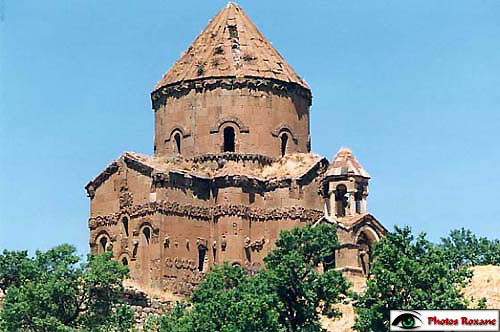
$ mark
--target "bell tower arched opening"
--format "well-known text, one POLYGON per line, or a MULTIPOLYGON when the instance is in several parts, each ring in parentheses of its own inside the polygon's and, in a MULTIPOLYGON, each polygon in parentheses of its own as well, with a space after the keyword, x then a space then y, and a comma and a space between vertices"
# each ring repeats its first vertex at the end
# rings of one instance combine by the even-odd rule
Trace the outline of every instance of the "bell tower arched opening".
POLYGON ((336 209, 336 216, 339 217, 345 217, 346 215, 346 211, 348 203, 348 199, 346 195, 347 193, 347 188, 345 185, 341 184, 336 187, 335 193, 336 209))

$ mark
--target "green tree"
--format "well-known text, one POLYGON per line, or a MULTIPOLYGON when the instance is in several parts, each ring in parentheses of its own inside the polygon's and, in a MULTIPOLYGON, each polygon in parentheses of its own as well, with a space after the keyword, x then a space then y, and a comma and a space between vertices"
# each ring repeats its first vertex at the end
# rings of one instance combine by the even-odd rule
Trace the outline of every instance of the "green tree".
POLYGON ((276 308, 279 304, 275 295, 270 290, 262 274, 252 278, 240 266, 230 267, 226 264, 213 270, 192 296, 192 300, 196 308, 192 312, 193 321, 198 322, 193 327, 192 331, 260 331, 267 332, 280 331, 280 326, 278 322, 278 313, 276 308), (212 320, 205 320, 208 315, 212 320))
POLYGON ((266 269, 262 272, 267 275, 268 283, 277 295, 280 301, 279 312, 279 322, 289 331, 321 331, 321 327, 318 314, 323 314, 330 318, 339 316, 341 314, 333 307, 348 295, 349 284, 344 278, 341 272, 331 269, 321 273, 317 270, 334 251, 339 245, 337 238, 336 228, 328 224, 320 224, 315 227, 309 225, 302 228, 295 228, 290 231, 281 232, 279 238, 276 242, 276 248, 265 257, 266 269))
POLYGON ((6 292, 0 317, 0 323, 4 331, 125 331, 130 328, 133 322, 131 310, 127 307, 119 305, 119 300, 123 292, 122 281, 128 274, 128 269, 116 261, 112 261, 110 253, 97 256, 89 256, 87 264, 80 264, 80 259, 75 253, 75 248, 69 245, 62 245, 45 252, 37 251, 32 259, 24 252, 12 252, 4 251, 0 258, 2 266, 1 281, 5 288, 6 292))
POLYGON ((462 228, 450 232, 449 236, 441 239, 440 247, 444 249, 449 260, 453 262, 455 269, 464 266, 487 265, 500 265, 500 240, 489 240, 483 236, 479 238, 469 230, 462 228))
POLYGON ((277 299, 266 287, 265 281, 258 277, 250 277, 240 266, 233 267, 226 264, 214 268, 192 294, 190 308, 184 303, 177 306, 172 313, 161 320, 160 331, 186 332, 191 331, 195 332, 214 331, 228 332, 245 331, 253 331, 276 332, 280 331, 280 326, 278 322, 278 314, 275 308, 277 304, 277 299))
POLYGON ((220 266, 213 269, 194 292, 189 303, 180 304, 173 312, 161 318, 159 324, 148 324, 159 326, 160 331, 186 332, 191 331, 199 332, 218 331, 230 332, 249 331, 266 331, 270 332, 293 331, 313 332, 322 331, 318 315, 323 314, 331 317, 338 316, 339 312, 334 309, 334 305, 347 295, 349 285, 340 272, 331 269, 321 274, 317 269, 327 258, 333 254, 338 245, 335 227, 330 225, 319 225, 315 227, 309 225, 304 227, 282 232, 275 244, 276 248, 265 258, 266 268, 251 277, 241 267, 220 266))
POLYGON ((34 266, 32 260, 28 259, 28 251, 5 251, 0 256, 0 289, 5 293, 10 285, 19 286, 27 278, 31 278, 35 275, 36 271, 34 266))
POLYGON ((481 259, 479 262, 480 265, 500 265, 500 239, 490 240, 486 238, 482 237, 479 241, 479 245, 481 254, 481 259))
POLYGON ((372 276, 367 282, 367 290, 357 300, 355 304, 357 316, 354 328, 358 331, 368 332, 373 331, 378 332, 389 330, 389 314, 391 309, 466 309, 468 304, 460 289, 470 282, 473 273, 463 268, 456 269, 443 249, 426 240, 424 232, 414 237, 409 227, 401 228, 395 227, 395 231, 390 233, 375 246, 371 270, 372 276))

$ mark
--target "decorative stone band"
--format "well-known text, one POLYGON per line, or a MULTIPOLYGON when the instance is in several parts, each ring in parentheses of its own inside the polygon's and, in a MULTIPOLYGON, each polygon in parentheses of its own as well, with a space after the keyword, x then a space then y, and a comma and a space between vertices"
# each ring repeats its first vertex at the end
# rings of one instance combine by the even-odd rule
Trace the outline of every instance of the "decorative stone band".
POLYGON ((152 105, 153 109, 157 109, 162 105, 166 105, 168 98, 174 97, 177 98, 187 95, 193 90, 201 93, 205 91, 210 91, 219 88, 227 90, 234 90, 246 88, 257 91, 271 92, 276 95, 289 97, 298 96, 307 100, 310 106, 312 103, 312 96, 311 91, 297 84, 274 79, 269 79, 250 77, 239 78, 233 77, 219 77, 217 78, 206 78, 179 82, 164 86, 156 90, 151 93, 152 105))
POLYGON ((218 163, 228 161, 233 161, 237 162, 244 161, 249 161, 256 162, 262 165, 269 165, 276 161, 274 158, 267 156, 259 154, 238 153, 230 152, 225 152, 227 153, 210 154, 212 153, 198 155, 189 159, 187 159, 197 163, 201 163, 210 162, 214 161, 218 163))
POLYGON ((123 215, 127 215, 133 218, 148 216, 157 213, 165 215, 181 216, 201 220, 208 221, 227 216, 235 216, 250 220, 259 222, 284 219, 299 220, 305 222, 312 222, 318 219, 323 213, 322 211, 300 207, 278 208, 272 209, 252 208, 242 205, 219 205, 212 207, 205 207, 189 205, 182 205, 175 202, 162 201, 130 206, 125 208, 119 212, 114 214, 89 218, 89 228, 92 230, 102 226, 116 225, 123 215))

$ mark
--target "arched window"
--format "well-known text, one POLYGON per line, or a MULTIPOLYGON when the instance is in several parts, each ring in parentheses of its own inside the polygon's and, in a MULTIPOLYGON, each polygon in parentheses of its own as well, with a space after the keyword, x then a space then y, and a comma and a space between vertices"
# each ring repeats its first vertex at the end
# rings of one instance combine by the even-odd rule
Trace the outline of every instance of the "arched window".
POLYGON ((180 133, 176 133, 174 136, 174 140, 175 144, 176 153, 181 154, 181 137, 180 133))
POLYGON ((106 248, 108 240, 106 236, 102 236, 100 240, 99 239, 99 244, 100 246, 98 251, 99 253, 103 253, 106 252, 106 248))
POLYGON ((128 265, 128 261, 126 257, 123 257, 121 261, 124 266, 127 266, 128 265))
POLYGON ((142 232, 143 232, 143 233, 145 240, 145 242, 148 246, 150 242, 151 232, 149 227, 145 227, 142 232))
POLYGON ((224 144, 223 149, 224 147, 224 152, 235 152, 235 131, 233 127, 229 126, 225 128, 223 133, 224 137, 224 144))
POLYGON ((127 238, 129 235, 129 224, 128 219, 127 217, 123 217, 122 220, 122 224, 124 233, 127 238))
POLYGON ((371 258, 372 254, 372 249, 374 240, 369 237, 365 232, 362 232, 358 238, 357 244, 359 248, 359 259, 362 270, 365 275, 369 275, 370 271, 371 258))
POLYGON ((281 140, 281 154, 282 158, 286 153, 288 140, 288 135, 285 133, 283 133, 280 138, 281 140))

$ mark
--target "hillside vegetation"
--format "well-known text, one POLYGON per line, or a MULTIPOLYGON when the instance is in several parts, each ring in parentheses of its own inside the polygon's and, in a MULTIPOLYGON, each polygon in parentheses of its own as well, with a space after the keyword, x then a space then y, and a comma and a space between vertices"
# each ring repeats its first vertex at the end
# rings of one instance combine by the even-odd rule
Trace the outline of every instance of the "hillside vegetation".
MULTIPOLYGON (((486 305, 488 309, 500 309, 500 266, 487 265, 485 266, 474 266, 470 268, 474 273, 470 284, 464 288, 464 293, 467 299, 473 299, 473 304, 474 306, 479 298, 486 298, 486 305)), ((337 308, 342 312, 342 317, 339 319, 329 319, 325 317, 321 318, 322 325, 327 331, 344 332, 356 332, 352 327, 355 322, 354 306, 350 303, 341 305, 337 308)))

